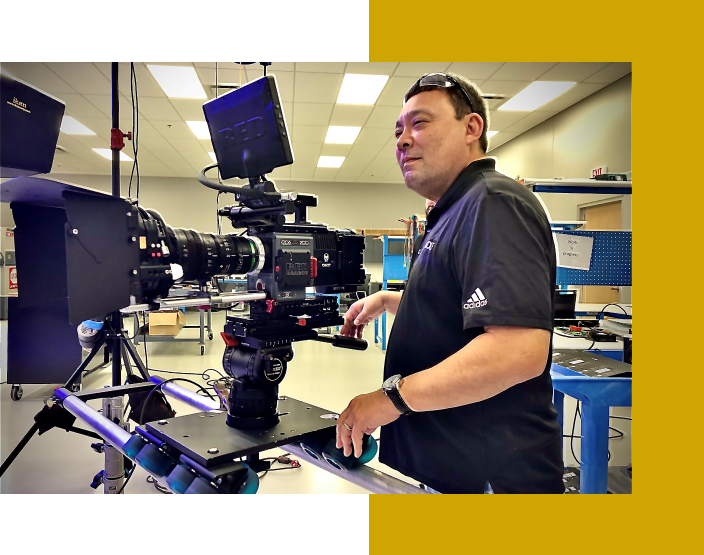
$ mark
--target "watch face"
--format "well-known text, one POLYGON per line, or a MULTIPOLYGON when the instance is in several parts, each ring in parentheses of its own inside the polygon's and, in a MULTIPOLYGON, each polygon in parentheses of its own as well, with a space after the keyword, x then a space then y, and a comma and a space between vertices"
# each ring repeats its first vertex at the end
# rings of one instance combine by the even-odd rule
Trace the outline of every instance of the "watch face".
POLYGON ((386 390, 391 388, 401 379, 401 375, 394 375, 389 378, 383 383, 382 388, 382 389, 386 390))

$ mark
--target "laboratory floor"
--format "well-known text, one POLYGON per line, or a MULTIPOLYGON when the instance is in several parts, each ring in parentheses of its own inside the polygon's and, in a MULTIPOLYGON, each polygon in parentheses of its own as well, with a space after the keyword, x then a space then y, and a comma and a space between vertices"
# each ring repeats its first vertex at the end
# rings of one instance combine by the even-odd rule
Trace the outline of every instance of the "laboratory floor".
MULTIPOLYGON (((336 412, 342 412, 353 397, 379 388, 382 381, 384 355, 379 346, 373 343, 373 325, 365 331, 371 346, 364 352, 335 348, 327 344, 309 341, 294 344, 295 356, 281 385, 281 393, 336 412)), ((60 430, 54 429, 41 436, 35 435, 0 481, 0 493, 71 493, 102 494, 102 486, 95 490, 89 487, 94 475, 103 468, 103 456, 93 451, 89 445, 96 440, 60 430)), ((198 343, 148 343, 149 364, 153 374, 159 374, 158 369, 180 372, 200 373, 208 368, 222 369, 223 342, 218 332, 223 329, 225 312, 213 313, 214 340, 206 341, 205 356, 200 356, 198 343)), ((24 395, 19 401, 10 401, 10 384, 0 386, 0 453, 3 461, 32 425, 34 415, 41 410, 45 398, 51 395, 55 385, 23 385, 24 395)), ((369 493, 362 488, 304 461, 301 468, 269 473, 260 483, 259 493, 369 493)), ((148 474, 138 467, 125 490, 126 494, 161 494, 146 479, 148 474)), ((110 384, 111 370, 107 367, 84 378, 83 389, 94 389, 110 384)), ((370 465, 391 475, 415 484, 412 480, 381 464, 375 459, 370 465)), ((179 416, 197 411, 184 404, 170 400, 179 416)), ((198 329, 183 329, 178 337, 196 337, 198 329)), ((261 457, 282 455, 285 451, 275 449, 262 453, 261 457)), ((203 384, 200 376, 183 376, 203 384)), ((100 400, 88 402, 96 409, 100 408, 100 400)), ((197 313, 189 313, 189 318, 197 321, 197 313)), ((144 358, 144 345, 139 345, 140 354, 144 358)), ((186 382, 183 387, 196 388, 186 382)), ((166 377, 176 377, 170 374, 161 374, 166 377)))

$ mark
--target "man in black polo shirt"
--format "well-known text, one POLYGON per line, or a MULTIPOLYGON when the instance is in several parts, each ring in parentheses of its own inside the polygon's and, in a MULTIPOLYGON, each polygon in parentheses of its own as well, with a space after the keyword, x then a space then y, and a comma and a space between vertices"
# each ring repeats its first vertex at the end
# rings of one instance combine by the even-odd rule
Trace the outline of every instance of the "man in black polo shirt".
POLYGON ((382 389, 353 399, 338 420, 337 443, 347 453, 361 454, 361 437, 382 425, 380 461, 442 493, 563 493, 561 435, 552 401, 550 370, 555 254, 549 222, 539 202, 529 190, 495 170, 495 161, 486 157, 487 107, 475 85, 452 73, 423 76, 409 91, 396 126, 397 156, 407 187, 437 204, 429 215, 426 235, 411 267, 405 293, 383 291, 355 303, 346 314, 342 334, 361 337, 364 326, 385 311, 397 314, 388 343, 382 389))

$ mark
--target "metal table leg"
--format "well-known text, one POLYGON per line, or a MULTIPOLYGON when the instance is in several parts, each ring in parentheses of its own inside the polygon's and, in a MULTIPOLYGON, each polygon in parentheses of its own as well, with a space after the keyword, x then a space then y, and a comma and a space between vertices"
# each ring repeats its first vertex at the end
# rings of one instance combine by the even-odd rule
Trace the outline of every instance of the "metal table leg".
POLYGON ((609 406, 592 406, 582 402, 582 423, 580 492, 584 494, 606 494, 608 478, 608 447, 609 425, 609 406))

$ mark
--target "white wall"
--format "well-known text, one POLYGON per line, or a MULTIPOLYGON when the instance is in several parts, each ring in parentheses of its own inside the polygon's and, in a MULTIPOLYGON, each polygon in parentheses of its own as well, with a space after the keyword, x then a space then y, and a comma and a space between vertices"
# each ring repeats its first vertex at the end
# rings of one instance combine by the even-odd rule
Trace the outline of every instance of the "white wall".
MULTIPOLYGON (((631 177, 632 164, 631 113, 632 78, 629 74, 512 140, 490 151, 490 155, 498 158, 497 167, 507 175, 534 178, 589 178, 594 167, 607 166, 610 173, 626 173, 631 177)), ((621 200, 622 204, 621 228, 629 231, 632 226, 632 195, 553 194, 539 194, 547 207, 553 220, 580 220, 580 207, 597 202, 621 200)), ((631 287, 621 287, 620 302, 631 303, 631 287)))

